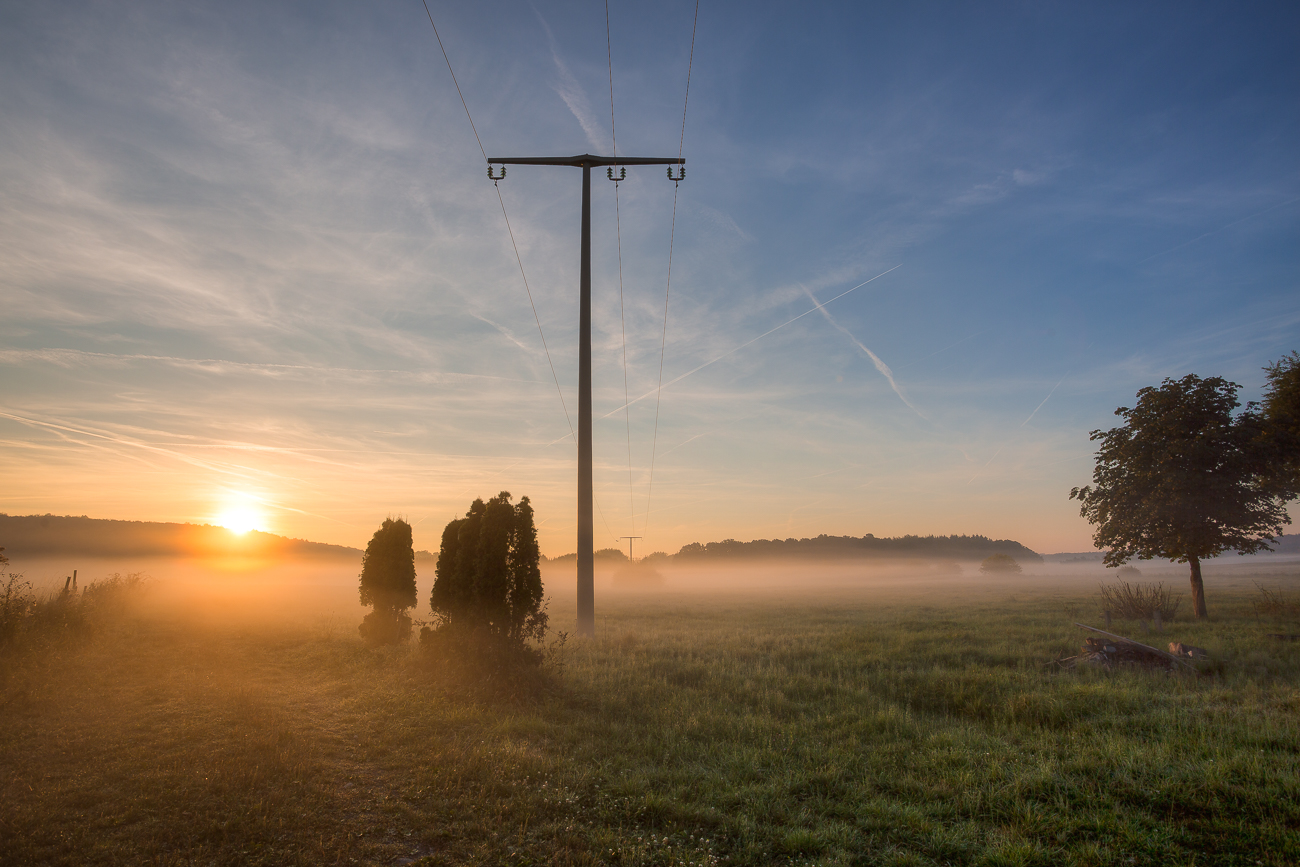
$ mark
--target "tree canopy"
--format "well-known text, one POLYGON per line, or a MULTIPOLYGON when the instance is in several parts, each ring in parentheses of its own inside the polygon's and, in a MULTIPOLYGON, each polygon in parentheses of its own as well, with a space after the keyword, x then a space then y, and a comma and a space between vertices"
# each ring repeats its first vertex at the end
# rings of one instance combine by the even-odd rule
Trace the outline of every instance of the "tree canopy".
POLYGON ((539 561, 539 552, 532 508, 526 495, 513 507, 510 494, 504 491, 487 501, 474 500, 464 518, 454 519, 445 527, 436 566, 436 577, 430 600, 432 609, 445 625, 486 635, 520 647, 528 639, 541 639, 546 631, 547 615, 542 611, 543 591, 539 561))
POLYGON ((1001 553, 991 555, 983 560, 980 567, 980 571, 985 574, 1002 573, 1020 573, 1022 569, 1018 562, 1010 555, 1001 553))
POLYGON ((1300 353, 1293 352, 1265 368, 1267 383, 1260 408, 1261 424, 1261 440, 1266 452, 1266 458, 1277 468, 1272 478, 1278 495, 1293 500, 1300 491, 1300 353))
POLYGON ((1276 449, 1263 449, 1265 425, 1259 414, 1250 409, 1236 417, 1238 384, 1216 377, 1205 379, 1189 374, 1181 379, 1165 379, 1161 386, 1140 389, 1135 407, 1120 407, 1115 414, 1125 419, 1125 424, 1107 431, 1093 430, 1091 440, 1100 442, 1091 486, 1071 490, 1070 498, 1081 501, 1081 514, 1096 526, 1094 544, 1106 550, 1105 565, 1117 567, 1133 557, 1188 562, 1195 615, 1206 616, 1200 560, 1232 549, 1244 554, 1265 550, 1290 520, 1284 507, 1288 498, 1277 482, 1276 449))
POLYGON ((359 629, 369 642, 378 644, 391 643, 406 639, 411 633, 411 620, 404 612, 417 604, 412 528, 406 521, 388 518, 374 534, 363 555, 359 589, 361 604, 374 606, 372 613, 367 616, 359 629))

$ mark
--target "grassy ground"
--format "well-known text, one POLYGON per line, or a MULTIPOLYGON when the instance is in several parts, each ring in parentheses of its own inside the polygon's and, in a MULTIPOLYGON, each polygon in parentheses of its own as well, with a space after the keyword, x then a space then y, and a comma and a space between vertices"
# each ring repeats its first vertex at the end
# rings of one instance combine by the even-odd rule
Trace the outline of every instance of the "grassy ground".
POLYGON ((1200 675, 1060 669, 1048 663, 1082 643, 1071 622, 1096 609, 1095 599, 1056 592, 932 593, 930 602, 904 598, 644 596, 603 601, 599 639, 565 647, 562 670, 538 688, 521 692, 490 684, 469 694, 448 672, 430 671, 411 650, 368 651, 356 638, 355 625, 239 628, 160 617, 121 620, 89 636, 6 653, 0 660, 0 863, 9 864, 839 864, 1295 864, 1300 858, 1300 644, 1271 641, 1264 633, 1300 629, 1254 618, 1248 592, 1211 590, 1212 621, 1170 623, 1158 643, 1184 640, 1216 654, 1200 675))

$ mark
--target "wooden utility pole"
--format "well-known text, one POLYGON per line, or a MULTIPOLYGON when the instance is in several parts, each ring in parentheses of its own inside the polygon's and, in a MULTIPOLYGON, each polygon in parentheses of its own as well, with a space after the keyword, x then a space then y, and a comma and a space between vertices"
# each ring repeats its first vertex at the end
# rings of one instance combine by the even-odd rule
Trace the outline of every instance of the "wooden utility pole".
POLYGON ((629 540, 629 563, 633 563, 634 559, 632 555, 633 548, 632 547, 634 539, 639 539, 644 538, 641 536, 624 536, 619 538, 629 540))
MULTIPOLYGON (((493 178, 491 165, 533 165, 578 167, 582 169, 581 239, 580 248, 580 326, 578 420, 577 599, 577 635, 595 636, 594 594, 594 534, 592 480, 591 336, 591 301, 590 172, 592 167, 606 166, 608 178, 613 179, 613 167, 649 165, 684 166, 684 160, 677 158, 609 157, 582 154, 570 157, 521 157, 489 158, 489 176, 493 178)), ((675 179, 669 167, 669 177, 675 179)))

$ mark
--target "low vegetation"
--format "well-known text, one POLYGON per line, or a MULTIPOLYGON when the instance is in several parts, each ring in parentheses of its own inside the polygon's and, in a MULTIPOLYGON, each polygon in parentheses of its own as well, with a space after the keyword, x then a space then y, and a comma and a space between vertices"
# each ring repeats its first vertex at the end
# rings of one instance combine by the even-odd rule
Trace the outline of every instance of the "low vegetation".
POLYGON ((1203 674, 1059 669, 1050 662, 1082 641, 1071 621, 1096 601, 1054 590, 964 596, 959 588, 935 601, 877 595, 778 597, 640 595, 602 602, 599 638, 570 645, 527 694, 505 683, 467 690, 451 664, 431 665, 416 643, 369 649, 352 624, 267 630, 197 626, 178 615, 137 617, 125 609, 88 641, 11 645, 0 654, 0 864, 165 864, 682 865, 845 864, 939 865, 1294 864, 1300 854, 1300 643, 1271 641, 1255 615, 1254 593, 1224 589, 1214 619, 1172 623, 1169 638, 1212 649, 1203 674))
POLYGON ((1261 585, 1258 589, 1258 596, 1254 603, 1254 610, 1259 616, 1285 620, 1300 620, 1300 597, 1280 590, 1271 590, 1261 585))
POLYGON ((984 574, 995 574, 1020 573, 1022 569, 1018 562, 1011 555, 999 553, 990 556, 981 561, 980 572, 984 574))
POLYGON ((1133 585, 1126 581, 1100 584, 1102 609, 1106 616, 1121 620, 1152 621, 1158 619, 1165 624, 1173 622, 1181 602, 1162 582, 1146 585, 1133 585))

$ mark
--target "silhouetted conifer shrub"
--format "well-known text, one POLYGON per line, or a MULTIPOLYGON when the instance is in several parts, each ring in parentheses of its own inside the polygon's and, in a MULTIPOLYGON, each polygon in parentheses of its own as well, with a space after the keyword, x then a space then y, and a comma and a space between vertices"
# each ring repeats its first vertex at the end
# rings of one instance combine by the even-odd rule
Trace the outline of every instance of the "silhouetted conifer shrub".
POLYGON ((444 530, 436 566, 436 576, 430 599, 435 625, 421 629, 421 645, 434 657, 491 672, 539 665, 544 653, 533 645, 545 637, 548 619, 544 609, 538 545, 531 504, 526 496, 513 506, 508 491, 486 501, 475 499, 465 517, 451 521, 444 530))
POLYGON ((416 605, 417 598, 412 529, 406 521, 390 519, 385 520, 369 542, 364 554, 359 589, 361 604, 374 606, 372 612, 366 615, 359 629, 364 639, 372 645, 394 644, 408 640, 412 630, 412 621, 406 610, 416 605))

